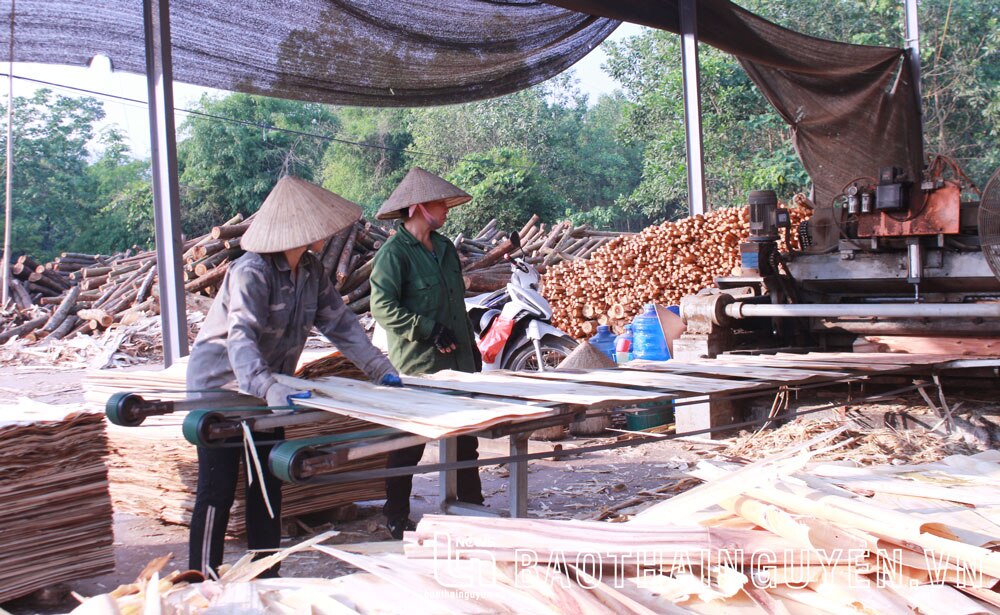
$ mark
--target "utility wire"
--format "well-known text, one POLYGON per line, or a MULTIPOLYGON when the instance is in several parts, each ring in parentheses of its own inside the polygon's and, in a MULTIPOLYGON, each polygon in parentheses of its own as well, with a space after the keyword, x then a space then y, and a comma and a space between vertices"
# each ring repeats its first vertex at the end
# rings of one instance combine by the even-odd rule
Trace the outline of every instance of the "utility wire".
MULTIPOLYGON (((501 163, 486 159, 468 158, 425 152, 404 148, 398 148, 349 140, 336 136, 278 127, 269 124, 219 115, 196 110, 175 107, 174 111, 214 120, 300 136, 308 137, 341 144, 370 149, 403 153, 411 155, 442 159, 451 162, 467 162, 485 164, 500 168, 521 169, 533 170, 536 165, 515 165, 501 163)), ((148 101, 76 87, 23 76, 13 75, 14 79, 45 85, 134 104, 138 106, 147 107, 148 101)), ((0 73, 4 77, 10 77, 10 73, 0 73)))

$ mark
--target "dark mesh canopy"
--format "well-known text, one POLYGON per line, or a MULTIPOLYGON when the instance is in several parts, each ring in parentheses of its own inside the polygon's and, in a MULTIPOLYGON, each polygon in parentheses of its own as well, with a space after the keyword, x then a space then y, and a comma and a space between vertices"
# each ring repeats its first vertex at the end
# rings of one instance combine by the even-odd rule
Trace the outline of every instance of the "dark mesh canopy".
MULTIPOLYGON (((618 21, 586 15, 542 3, 521 1, 433 0, 170 0, 174 78, 179 82, 277 97, 355 106, 418 106, 456 103, 498 96, 534 85, 570 67, 604 40, 618 26, 618 21)), ((15 60, 84 66, 95 55, 108 55, 115 70, 144 74, 145 65, 141 0, 90 0, 82 1, 20 0, 16 3, 15 60)), ((11 4, 4 2, 0 18, 8 24, 11 4)), ((5 39, 0 55, 6 60, 8 46, 5 39)), ((0 37, 8 39, 10 29, 4 25, 0 37)))
MULTIPOLYGON (((227 90, 344 105, 381 106, 417 106, 455 103, 493 97, 534 85, 563 71, 592 50, 624 20, 678 32, 676 0, 551 0, 547 3, 510 0, 172 0, 171 5, 174 76, 177 81, 227 90)), ((902 49, 840 44, 790 32, 723 0, 698 1, 699 39, 737 56, 748 73, 794 131, 795 144, 822 203, 834 197, 849 180, 890 164, 905 167, 915 179, 921 162, 918 103, 902 49)), ((96 55, 108 55, 116 71, 145 72, 141 2, 137 0, 19 0, 16 4, 15 61, 83 65, 96 55)), ((7 61, 9 28, 0 26, 0 60, 7 61)), ((4 3, 0 19, 9 24, 11 3, 4 3)))

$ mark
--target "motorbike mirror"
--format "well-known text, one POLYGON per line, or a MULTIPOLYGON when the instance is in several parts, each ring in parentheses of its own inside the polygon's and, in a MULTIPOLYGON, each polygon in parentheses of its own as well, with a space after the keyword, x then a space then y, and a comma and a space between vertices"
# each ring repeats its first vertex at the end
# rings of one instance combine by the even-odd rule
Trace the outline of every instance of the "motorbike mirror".
POLYGON ((513 250, 511 251, 515 251, 521 248, 521 245, 519 233, 516 231, 512 231, 509 236, 509 241, 511 242, 513 250))

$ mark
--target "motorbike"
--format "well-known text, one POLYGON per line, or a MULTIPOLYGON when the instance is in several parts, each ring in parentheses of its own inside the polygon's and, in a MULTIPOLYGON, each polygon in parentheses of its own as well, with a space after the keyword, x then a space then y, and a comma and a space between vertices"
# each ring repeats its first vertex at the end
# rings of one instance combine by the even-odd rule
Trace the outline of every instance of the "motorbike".
POLYGON ((543 371, 553 369, 576 348, 577 342, 569 335, 551 324, 553 314, 551 306, 539 291, 540 276, 536 268, 521 256, 513 257, 521 246, 518 233, 514 232, 509 238, 515 249, 506 258, 510 262, 511 280, 504 288, 467 298, 465 304, 476 338, 477 345, 483 357, 483 371, 505 370, 522 371, 543 371))

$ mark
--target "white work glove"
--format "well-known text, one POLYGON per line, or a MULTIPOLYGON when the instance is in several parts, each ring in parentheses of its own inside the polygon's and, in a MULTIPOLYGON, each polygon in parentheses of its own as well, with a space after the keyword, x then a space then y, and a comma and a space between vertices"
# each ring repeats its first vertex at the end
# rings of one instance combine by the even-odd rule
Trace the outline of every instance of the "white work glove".
POLYGON ((272 407, 272 413, 277 414, 287 414, 295 411, 287 406, 293 406, 292 399, 305 399, 311 397, 311 391, 307 391, 297 390, 281 383, 275 382, 266 390, 266 399, 268 406, 272 407))

